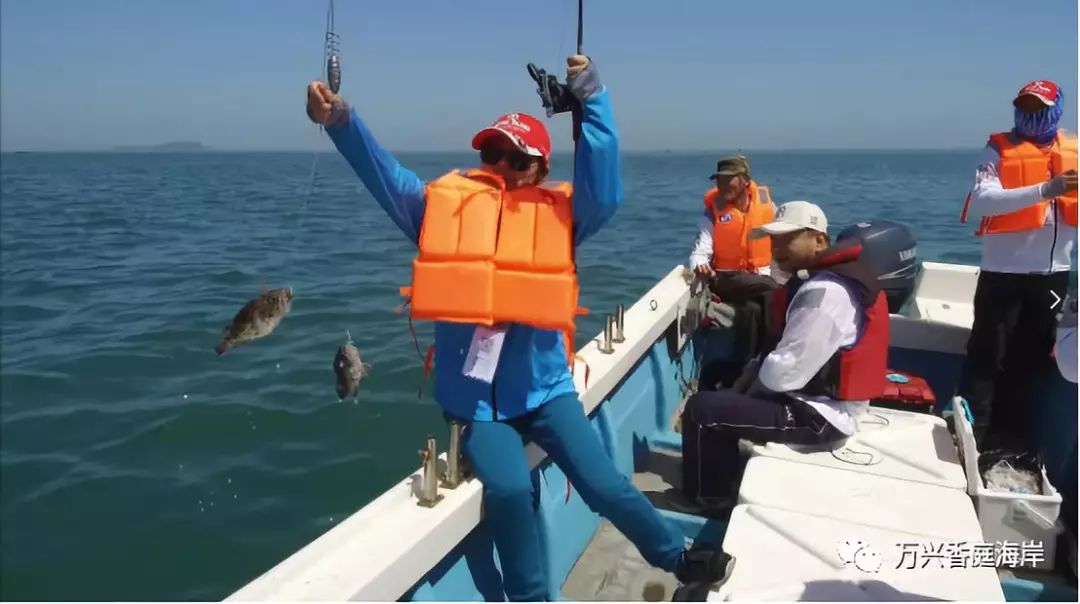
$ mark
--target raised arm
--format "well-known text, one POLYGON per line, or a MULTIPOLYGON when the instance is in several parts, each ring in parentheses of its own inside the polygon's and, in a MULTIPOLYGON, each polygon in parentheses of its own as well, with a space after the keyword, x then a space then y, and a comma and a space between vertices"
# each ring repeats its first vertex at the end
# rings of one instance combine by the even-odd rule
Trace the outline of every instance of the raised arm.
POLYGON ((582 125, 575 156, 573 185, 574 191, 574 218, 575 244, 579 245, 605 225, 614 214, 622 200, 621 166, 618 144, 618 134, 614 120, 608 91, 600 83, 595 66, 590 60, 584 70, 567 78, 567 85, 582 105, 582 125))
POLYGON ((326 130, 338 150, 346 160, 371 194, 391 219, 413 243, 417 243, 424 210, 424 183, 416 174, 401 165, 392 154, 381 145, 353 109, 348 106, 342 99, 331 94, 320 81, 309 85, 308 111, 314 122, 325 124, 326 130))

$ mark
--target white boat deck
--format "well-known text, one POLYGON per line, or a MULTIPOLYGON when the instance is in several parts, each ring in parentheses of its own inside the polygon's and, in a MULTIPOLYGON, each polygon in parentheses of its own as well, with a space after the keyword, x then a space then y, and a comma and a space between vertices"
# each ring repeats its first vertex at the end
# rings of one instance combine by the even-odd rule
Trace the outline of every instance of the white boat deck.
MULTIPOLYGON (((917 523, 908 531, 878 524, 859 524, 829 516, 792 511, 763 505, 743 504, 733 509, 723 548, 737 559, 733 575, 718 591, 710 594, 709 600, 800 600, 813 599, 900 600, 957 600, 1004 601, 996 569, 982 567, 952 568, 948 560, 932 561, 924 567, 922 563, 925 558, 904 552, 920 552, 932 543, 935 549, 942 541, 917 533, 917 523), (914 544, 911 550, 900 544, 914 544)), ((957 509, 946 509, 946 514, 958 513, 957 509)))
MULTIPOLYGON (((831 450, 821 448, 792 446, 776 443, 753 446, 752 455, 780 459, 802 464, 868 475, 899 479, 907 482, 936 485, 963 491, 967 485, 967 480, 952 436, 941 418, 919 414, 873 407, 868 414, 860 418, 858 432, 841 447, 831 450)), ((814 469, 802 468, 808 472, 814 469)))
POLYGON ((936 538, 971 542, 983 536, 976 516, 967 512, 973 504, 965 492, 945 487, 829 468, 807 468, 785 460, 760 456, 750 459, 739 492, 739 503, 770 507, 834 518, 858 525, 880 525, 908 531, 912 530, 936 538), (842 493, 844 500, 838 501, 837 493, 842 493))
POLYGON ((860 432, 837 451, 800 452, 784 446, 753 447, 740 489, 738 506, 732 512, 723 546, 738 561, 731 577, 710 599, 795 599, 868 600, 925 599, 1003 601, 1004 597, 995 567, 976 565, 957 545, 983 542, 983 534, 973 505, 966 493, 966 479, 950 434, 939 417, 875 408, 860 421, 860 432), (888 426, 878 422, 882 416, 889 420, 888 426))

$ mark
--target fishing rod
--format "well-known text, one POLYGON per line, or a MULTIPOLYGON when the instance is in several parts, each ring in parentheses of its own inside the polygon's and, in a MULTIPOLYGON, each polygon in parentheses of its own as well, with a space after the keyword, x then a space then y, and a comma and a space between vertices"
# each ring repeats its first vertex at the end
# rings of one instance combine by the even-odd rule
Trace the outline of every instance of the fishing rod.
POLYGON ((583 31, 583 0, 578 0, 578 11, 577 34, 577 54, 582 55, 583 31))
MULTIPOLYGON (((582 118, 580 103, 574 98, 567 85, 559 82, 557 77, 532 63, 527 63, 527 70, 530 76, 537 84, 537 91, 548 118, 560 113, 571 112, 573 123, 573 138, 576 143, 580 135, 582 118)), ((577 55, 583 55, 583 0, 578 0, 577 39, 577 55)))

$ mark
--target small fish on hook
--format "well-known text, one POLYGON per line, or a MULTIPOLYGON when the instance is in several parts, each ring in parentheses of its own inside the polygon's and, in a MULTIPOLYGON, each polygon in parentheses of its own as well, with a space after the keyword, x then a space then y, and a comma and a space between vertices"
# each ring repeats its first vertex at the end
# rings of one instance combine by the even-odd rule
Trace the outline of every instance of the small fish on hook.
POLYGON ((351 334, 347 332, 347 342, 339 347, 334 359, 333 368, 336 378, 336 391, 340 401, 349 398, 356 398, 359 390, 360 382, 367 377, 371 369, 370 365, 362 361, 359 350, 352 342, 351 334))

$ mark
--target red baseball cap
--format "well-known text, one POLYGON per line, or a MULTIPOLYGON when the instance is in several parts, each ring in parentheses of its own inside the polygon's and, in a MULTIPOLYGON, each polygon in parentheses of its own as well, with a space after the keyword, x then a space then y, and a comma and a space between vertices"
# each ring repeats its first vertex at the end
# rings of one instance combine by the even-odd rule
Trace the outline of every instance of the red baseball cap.
POLYGON ((542 158, 546 161, 550 157, 551 147, 551 141, 546 128, 538 119, 530 115, 522 113, 509 113, 500 117, 490 126, 479 131, 472 140, 472 148, 478 150, 493 136, 502 136, 509 139, 525 154, 542 158))
POLYGON ((1059 87, 1054 83, 1047 80, 1039 80, 1028 83, 1018 93, 1014 103, 1021 97, 1027 95, 1033 96, 1037 98, 1047 106, 1054 106, 1059 96, 1059 87))

